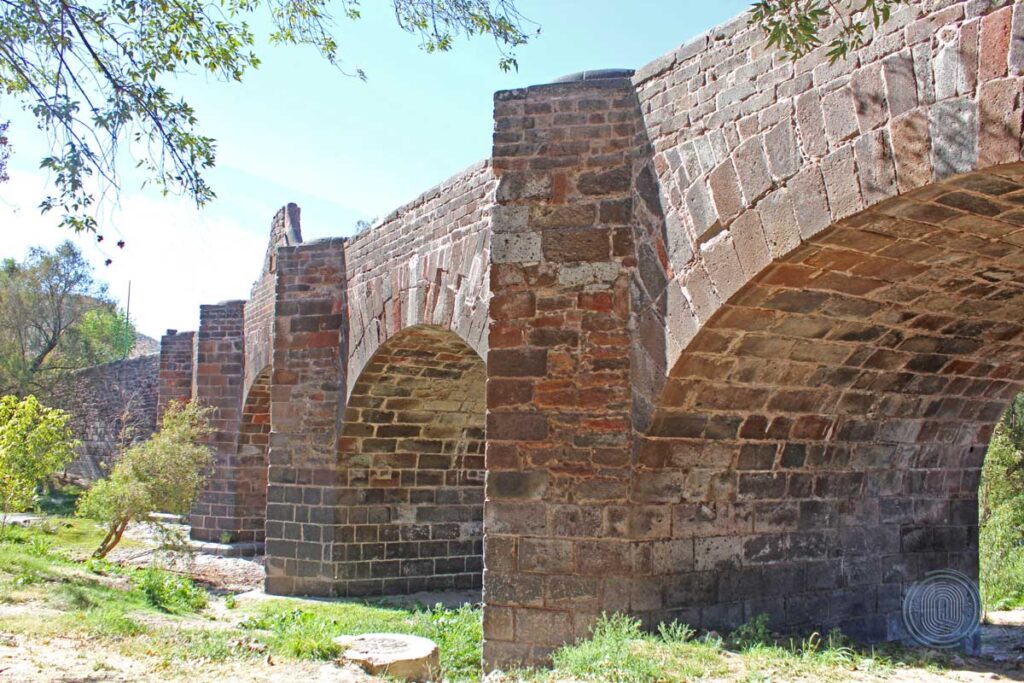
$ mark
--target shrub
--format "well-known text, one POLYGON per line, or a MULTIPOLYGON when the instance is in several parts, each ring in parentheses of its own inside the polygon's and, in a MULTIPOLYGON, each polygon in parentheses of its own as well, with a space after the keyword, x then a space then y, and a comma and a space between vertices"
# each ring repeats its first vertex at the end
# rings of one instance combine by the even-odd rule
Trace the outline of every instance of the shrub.
POLYGON ((147 521, 149 513, 157 511, 175 514, 187 514, 205 482, 207 470, 213 462, 209 448, 196 442, 210 433, 209 420, 210 409, 200 407, 194 403, 184 404, 172 403, 164 414, 159 431, 146 441, 128 448, 114 467, 109 478, 98 482, 79 499, 78 515, 98 520, 106 526, 108 532, 93 556, 103 558, 117 545, 130 521, 147 521))
POLYGON ((1004 420, 996 429, 989 446, 982 472, 982 479, 979 492, 980 506, 980 531, 979 535, 980 581, 983 600, 986 609, 1008 609, 1024 604, 1024 455, 1017 440, 1020 436, 1011 424, 1004 420))
POLYGON ((205 608, 207 604, 207 595, 205 591, 194 584, 190 578, 182 576, 154 567, 138 570, 133 577, 133 583, 143 594, 151 605, 172 614, 185 614, 205 608))
POLYGON ((32 395, 20 400, 14 396, 0 397, 0 538, 5 534, 8 514, 28 509, 35 501, 35 488, 58 471, 74 458, 77 443, 68 424, 71 415, 63 411, 44 406, 32 395))
POLYGON ((731 647, 741 650, 749 649, 753 647, 775 644, 768 628, 768 614, 759 614, 736 628, 729 635, 728 641, 731 647))

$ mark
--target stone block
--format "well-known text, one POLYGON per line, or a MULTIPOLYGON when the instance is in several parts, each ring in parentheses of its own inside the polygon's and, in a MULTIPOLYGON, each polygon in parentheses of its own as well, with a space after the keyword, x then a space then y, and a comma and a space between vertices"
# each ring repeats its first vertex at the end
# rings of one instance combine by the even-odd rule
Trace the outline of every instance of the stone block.
POLYGON ((487 431, 489 439, 515 441, 539 441, 548 437, 548 424, 545 415, 532 413, 506 413, 490 412, 487 417, 487 431))
POLYGON ((895 167, 888 132, 883 129, 859 137, 854 144, 854 152, 858 168, 862 195, 868 207, 897 193, 895 167))
POLYGON ((698 238, 719 224, 717 211, 713 202, 704 177, 700 177, 686 190, 685 201, 686 208, 691 218, 694 230, 698 238))
POLYGON ((792 198, 787 188, 781 188, 766 197, 757 207, 757 211, 764 230, 766 240, 773 258, 777 258, 788 253, 798 246, 800 242, 800 231, 797 223, 792 198))
POLYGON ((1013 17, 1013 7, 1005 7, 983 17, 981 24, 979 52, 979 80, 983 83, 990 80, 1005 77, 1007 73, 1013 17))
POLYGON ((930 110, 929 125, 932 142, 932 163, 936 179, 943 179, 951 175, 968 172, 976 168, 978 153, 978 105, 965 98, 937 102, 930 110))
POLYGON ((794 198, 794 206, 801 237, 805 240, 809 239, 829 226, 832 220, 823 178, 817 166, 809 166, 789 180, 788 187, 794 198))
POLYGON ((1007 78, 982 82, 979 89, 979 119, 978 168, 984 168, 1005 163, 1013 163, 1021 158, 1022 111, 1024 104, 1021 100, 1021 90, 1024 85, 1024 79, 1016 78, 1007 78))
POLYGON ((822 100, 822 109, 825 129, 831 149, 835 149, 858 134, 859 128, 857 109, 851 89, 846 86, 824 96, 822 100))
POLYGON ((1011 75, 1024 75, 1024 7, 1019 3, 1013 3, 1013 13, 1011 27, 1008 60, 1009 71, 1011 75))
POLYGON ((736 172, 731 159, 727 159, 708 175, 708 182, 718 215, 724 224, 729 224, 740 212, 743 208, 743 201, 736 172))
POLYGON ((931 143, 927 110, 923 109, 916 109, 893 118, 889 128, 895 166, 897 187, 900 194, 922 187, 931 182, 933 176, 931 143))
POLYGON ((743 193, 746 205, 750 206, 754 204, 772 188, 772 179, 768 169, 766 156, 761 136, 755 136, 745 141, 738 146, 733 156, 735 167, 743 193))
POLYGON ((750 210, 743 213, 730 227, 729 231, 731 235, 735 249, 746 279, 750 279, 770 263, 772 257, 768 245, 758 211, 750 210))
POLYGON ((611 244, 609 230, 590 228, 578 230, 558 230, 552 229, 544 230, 542 235, 542 250, 546 261, 556 262, 600 262, 607 261, 611 254, 611 244))
POLYGON ((536 263, 543 260, 543 254, 541 246, 541 234, 534 232, 508 233, 496 233, 491 237, 491 258, 493 263, 536 263))
POLYGON ((892 119, 918 106, 917 86, 915 77, 913 56, 910 51, 905 50, 883 59, 882 66, 886 92, 886 99, 888 106, 888 118, 892 119))
POLYGON ((877 62, 856 70, 853 74, 851 80, 851 90, 855 104, 861 134, 865 134, 882 126, 888 119, 888 105, 886 95, 886 84, 883 78, 881 63, 877 62))
POLYGON ((772 174, 779 180, 786 180, 795 174, 799 170, 802 160, 798 143, 792 122, 788 118, 765 133, 765 146, 772 174))
POLYGON ((796 118, 799 128, 804 152, 813 157, 823 157, 828 151, 828 141, 825 135, 825 122, 820 98, 816 89, 811 89, 796 97, 796 118))

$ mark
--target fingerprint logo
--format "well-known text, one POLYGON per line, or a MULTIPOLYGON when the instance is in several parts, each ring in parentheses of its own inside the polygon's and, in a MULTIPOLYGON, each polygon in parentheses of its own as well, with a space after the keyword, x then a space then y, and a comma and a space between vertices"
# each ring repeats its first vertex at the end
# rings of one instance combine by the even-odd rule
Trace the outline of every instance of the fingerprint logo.
POLYGON ((981 616, 981 598, 974 581, 964 574, 954 570, 939 570, 928 573, 925 578, 911 586, 903 602, 903 619, 907 630, 915 641, 922 645, 939 648, 949 648, 954 647, 973 635, 979 628, 981 616))

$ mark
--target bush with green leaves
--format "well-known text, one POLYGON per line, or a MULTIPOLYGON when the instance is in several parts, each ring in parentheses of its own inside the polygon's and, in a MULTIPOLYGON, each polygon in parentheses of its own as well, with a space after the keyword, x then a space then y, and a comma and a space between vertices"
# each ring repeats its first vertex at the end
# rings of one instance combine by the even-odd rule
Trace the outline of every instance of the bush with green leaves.
POLYGON ((60 410, 44 406, 34 396, 30 395, 20 400, 14 396, 0 397, 0 537, 5 533, 8 514, 27 510, 36 501, 36 487, 59 471, 74 458, 77 444, 69 424, 70 415, 60 410))
POLYGON ((982 472, 982 479, 979 492, 980 512, 980 579, 983 601, 987 609, 1006 609, 1024 605, 1024 449, 1021 444, 1018 426, 1013 418, 1015 414, 1012 409, 997 427, 989 446, 982 472))
POLYGON ((207 604, 207 593, 197 586, 189 577, 178 575, 156 567, 150 567, 139 570, 133 577, 133 583, 143 594, 151 605, 170 614, 186 614, 205 608, 207 604))
POLYGON ((103 558, 117 545, 129 523, 147 521, 151 512, 186 515, 206 482, 206 473, 212 463, 210 448, 199 442, 210 433, 209 418, 211 410, 192 403, 172 403, 164 413, 159 430, 147 440, 128 448, 116 463, 109 478, 99 481, 81 497, 78 507, 78 515, 100 521, 107 528, 107 534, 93 555, 103 558))

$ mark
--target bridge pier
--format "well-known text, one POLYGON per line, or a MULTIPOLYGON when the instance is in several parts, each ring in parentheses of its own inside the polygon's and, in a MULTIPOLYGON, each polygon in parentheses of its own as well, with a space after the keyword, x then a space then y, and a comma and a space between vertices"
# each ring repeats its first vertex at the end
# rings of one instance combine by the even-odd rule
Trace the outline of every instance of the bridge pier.
POLYGON ((554 84, 498 93, 495 98, 494 168, 499 179, 491 252, 491 319, 488 364, 484 585, 484 659, 491 666, 544 661, 555 647, 587 634, 600 613, 630 611, 650 602, 651 551, 635 542, 670 520, 629 502, 632 461, 630 287, 635 265, 632 232, 632 177, 639 118, 636 96, 628 77, 554 84))

